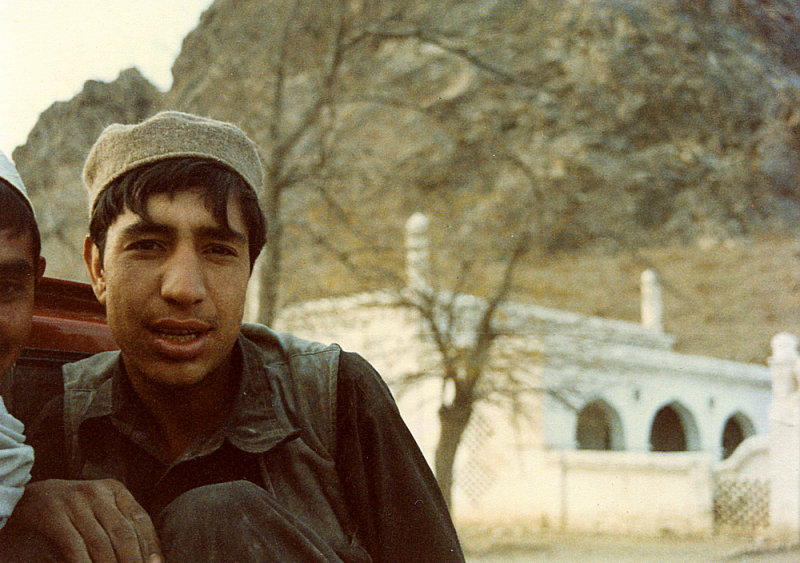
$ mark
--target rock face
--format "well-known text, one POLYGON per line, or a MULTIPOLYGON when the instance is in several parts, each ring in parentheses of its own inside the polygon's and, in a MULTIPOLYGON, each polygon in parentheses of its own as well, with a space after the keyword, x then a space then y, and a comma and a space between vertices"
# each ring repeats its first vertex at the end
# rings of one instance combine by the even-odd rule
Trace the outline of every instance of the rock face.
POLYGON ((47 259, 47 272, 49 276, 76 279, 88 279, 81 259, 84 238, 87 232, 88 217, 86 192, 81 183, 81 169, 89 150, 103 128, 112 123, 134 123, 156 112, 162 94, 134 68, 122 72, 116 80, 110 84, 87 80, 82 91, 70 101, 55 103, 42 114, 24 145, 14 150, 13 157, 28 189, 35 207, 43 238, 43 252, 47 259))
POLYGON ((767 18, 762 3, 658 1, 611 2, 469 0, 429 2, 346 2, 340 15, 335 2, 304 3, 293 13, 293 2, 216 1, 186 40, 174 67, 175 82, 165 104, 238 122, 262 145, 273 183, 285 187, 282 210, 295 228, 287 229, 288 248, 300 250, 287 253, 286 296, 302 298, 294 289, 316 285, 322 294, 338 279, 319 267, 308 237, 326 236, 343 246, 397 246, 403 222, 415 209, 426 209, 435 225, 447 225, 438 239, 462 235, 472 249, 498 246, 521 221, 532 221, 539 245, 549 251, 600 246, 606 250, 661 244, 719 240, 800 225, 798 189, 800 147, 798 75, 785 64, 794 60, 786 41, 778 18, 767 18), (368 225, 370 237, 354 235, 351 224, 368 225), (751 33, 755 21, 764 25, 751 33))
MULTIPOLYGON (((77 190, 81 161, 100 129, 111 121, 135 121, 162 107, 192 111, 239 123, 262 147, 272 186, 282 191, 287 227, 286 296, 304 298, 298 287, 339 290, 338 276, 323 275, 310 240, 330 235, 354 248, 360 244, 354 225, 368 225, 371 243, 379 247, 397 246, 404 221, 415 209, 425 209, 442 228, 439 239, 455 234, 493 246, 509 238, 509 226, 531 220, 540 247, 550 250, 601 247, 605 250, 733 237, 800 226, 800 90, 796 35, 797 3, 779 2, 654 0, 650 1, 484 0, 308 2, 216 0, 187 37, 173 68, 174 84, 163 99, 133 71, 125 71, 113 85, 90 83, 76 99, 45 112, 27 144, 13 153, 43 218, 48 249, 75 244, 73 222, 85 220, 77 190)), ((50 272, 72 277, 65 267, 50 272)))
MULTIPOLYGON (((570 218, 549 223, 552 246, 584 244, 604 238, 638 244, 672 239, 690 240, 709 231, 736 236, 796 215, 790 208, 798 185, 790 179, 797 170, 797 77, 755 37, 733 26, 734 20, 711 18, 692 2, 513 2, 475 0, 468 2, 407 3, 347 3, 343 44, 333 84, 330 122, 312 125, 292 165, 302 165, 319 147, 322 126, 329 140, 326 168, 340 178, 346 169, 384 178, 401 192, 432 188, 443 192, 487 190, 538 182, 548 215, 570 218)), ((334 8, 323 2, 292 15, 284 2, 215 2, 199 26, 188 38, 174 68, 175 84, 166 99, 169 105, 238 121, 257 138, 267 154, 302 117, 323 87, 322 73, 335 26, 334 8), (276 101, 273 93, 282 59, 283 100, 276 101), (289 39, 281 57, 281 37, 288 25, 289 39), (278 120, 278 137, 269 133, 278 120)), ((762 13, 741 2, 727 6, 749 26, 762 13)))
POLYGON ((778 55, 781 61, 796 72, 800 72, 800 42, 798 38, 800 34, 800 4, 795 0, 733 0, 726 2, 729 12, 738 24, 762 38, 767 46, 778 55))

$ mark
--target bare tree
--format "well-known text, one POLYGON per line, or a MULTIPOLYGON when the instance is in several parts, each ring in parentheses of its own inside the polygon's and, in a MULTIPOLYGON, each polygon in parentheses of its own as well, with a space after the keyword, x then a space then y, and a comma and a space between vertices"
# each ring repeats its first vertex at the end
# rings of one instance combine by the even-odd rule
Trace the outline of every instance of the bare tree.
POLYGON ((257 285, 257 321, 271 325, 276 313, 282 260, 283 224, 281 216, 282 198, 284 192, 321 167, 323 163, 320 155, 303 169, 289 156, 303 138, 319 126, 320 117, 325 107, 330 105, 332 88, 345 46, 343 41, 345 1, 334 3, 334 33, 323 62, 315 98, 296 124, 289 123, 285 109, 285 87, 287 54, 291 43, 290 33, 296 23, 301 2, 297 0, 293 5, 283 26, 283 32, 280 38, 275 69, 275 78, 271 96, 271 116, 267 128, 270 148, 264 156, 266 173, 265 192, 261 202, 268 224, 267 243, 254 277, 257 285))
POLYGON ((351 245, 344 248, 341 237, 320 232, 314 234, 316 242, 322 246, 356 277, 382 282, 383 287, 393 290, 398 302, 415 311, 424 324, 424 331, 436 350, 436 369, 426 373, 403 374, 397 383, 404 389, 410 389, 421 380, 433 377, 441 380, 442 400, 438 410, 440 433, 434 457, 434 470, 446 500, 451 502, 454 479, 454 463, 461 440, 477 405, 487 401, 507 399, 514 403, 519 396, 528 393, 550 393, 562 401, 569 389, 545 389, 539 381, 520 378, 516 369, 503 370, 492 364, 492 353, 499 338, 513 335, 498 319, 499 313, 512 296, 515 272, 528 255, 543 244, 538 238, 548 229, 534 230, 542 222, 539 186, 524 163, 512 155, 497 156, 495 151, 495 158, 501 158, 522 172, 527 180, 527 189, 489 198, 463 218, 459 235, 440 243, 440 256, 444 256, 441 270, 455 272, 452 276, 420 274, 423 279, 409 280, 391 260, 377 261, 367 266, 360 258, 366 252, 385 253, 388 246, 375 243, 377 239, 369 229, 369 220, 348 209, 322 184, 316 186, 333 215, 333 220, 347 231, 351 245), (481 248, 487 216, 504 225, 514 224, 504 248, 481 248), (482 285, 481 298, 465 294, 465 287, 482 285), (435 288, 431 282, 433 277, 437 280, 435 288), (493 269, 497 274, 486 274, 493 269))
POLYGON ((266 172, 264 195, 261 200, 268 224, 267 243, 254 273, 256 321, 271 325, 278 309, 283 262, 283 248, 286 223, 282 215, 284 196, 288 190, 300 184, 323 183, 338 172, 329 164, 332 128, 338 106, 347 102, 362 101, 388 106, 398 103, 394 100, 361 97, 360 93, 350 93, 350 99, 342 99, 336 82, 347 51, 368 41, 381 42, 412 39, 434 46, 469 63, 476 69, 503 83, 513 83, 519 80, 462 48, 417 27, 398 23, 403 17, 402 8, 393 8, 392 3, 370 2, 361 7, 357 15, 349 14, 346 0, 331 0, 318 3, 330 17, 331 27, 318 60, 308 63, 303 72, 316 71, 311 101, 304 101, 300 117, 295 115, 298 105, 287 99, 288 91, 287 80, 289 72, 298 72, 289 62, 298 31, 306 25, 309 15, 303 12, 304 3, 298 0, 287 9, 275 51, 270 89, 265 93, 267 113, 254 117, 262 122, 259 130, 265 131, 263 158, 266 172))
POLYGON ((515 269, 521 259, 530 247, 530 236, 523 231, 505 259, 504 270, 501 281, 485 304, 474 329, 475 335, 474 343, 468 348, 458 347, 453 336, 453 321, 456 316, 456 304, 457 294, 452 293, 449 299, 440 305, 436 295, 426 295, 416 291, 416 299, 408 300, 408 304, 416 308, 426 321, 440 356, 443 384, 452 388, 452 399, 442 403, 438 412, 441 428, 439 441, 435 452, 434 469, 439 483, 446 500, 450 505, 452 493, 454 461, 461 439, 473 413, 475 404, 481 398, 477 393, 480 384, 485 380, 491 348, 500 334, 495 325, 495 317, 499 307, 508 297, 515 269), (445 309, 446 322, 442 325, 436 321, 441 306, 445 309))
MULTIPOLYGON (((491 364, 492 352, 499 337, 509 335, 497 321, 498 313, 511 297, 515 272, 532 249, 546 247, 539 238, 551 230, 543 225, 549 220, 541 216, 542 191, 535 174, 511 146, 485 147, 480 163, 489 167, 507 166, 525 179, 513 189, 504 191, 488 184, 486 193, 494 193, 464 217, 457 237, 442 243, 443 254, 451 255, 457 246, 462 252, 462 258, 448 257, 446 269, 458 272, 440 279, 440 288, 427 285, 409 287, 397 261, 388 256, 397 252, 397 248, 377 235, 374 216, 360 216, 357 204, 341 201, 334 188, 346 173, 327 165, 336 146, 321 144, 316 169, 304 179, 313 186, 330 214, 330 223, 337 227, 326 231, 319 225, 298 221, 302 229, 355 278, 363 280, 366 285, 393 289, 400 303, 416 312, 424 322, 437 353, 438 368, 430 373, 405 374, 399 384, 409 387, 424 378, 439 378, 444 391, 438 413, 441 430, 434 461, 435 473, 448 505, 452 496, 454 461, 463 436, 478 403, 501 397, 515 402, 519 394, 550 392, 537 383, 519 380, 512 372, 498 374, 491 364), (508 241, 504 247, 491 249, 492 257, 480 246, 487 219, 502 226, 508 241), (469 285, 482 285, 480 305, 466 314, 462 302, 469 285), (492 280, 486 268, 475 268, 476 255, 480 261, 491 262, 490 269, 498 273, 492 280), (461 336, 465 330, 472 335, 466 344, 461 336), (450 279, 450 287, 443 290, 444 278, 450 279), (371 260, 367 256, 383 256, 371 260), (518 225, 509 231, 508 225, 518 225)), ((418 40, 434 46, 465 62, 491 81, 528 87, 525 82, 440 37, 409 26, 395 26, 389 19, 363 28, 373 41, 418 40)), ((368 103, 384 107, 396 105, 395 100, 371 98, 368 103)), ((412 111, 425 112, 423 108, 414 107, 412 111)), ((274 186, 286 185, 275 179, 274 186)), ((327 102, 320 96, 320 106, 327 102)))

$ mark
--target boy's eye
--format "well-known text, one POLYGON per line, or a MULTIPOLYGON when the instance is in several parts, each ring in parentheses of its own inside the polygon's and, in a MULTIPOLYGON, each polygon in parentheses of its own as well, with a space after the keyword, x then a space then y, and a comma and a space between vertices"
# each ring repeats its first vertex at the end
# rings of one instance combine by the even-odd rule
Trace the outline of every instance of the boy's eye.
POLYGON ((136 241, 128 245, 128 249, 132 250, 149 251, 158 250, 162 248, 161 242, 155 240, 147 239, 143 240, 136 241))
POLYGON ((236 251, 230 247, 225 245, 216 244, 212 245, 208 248, 208 253, 224 256, 236 256, 236 251))

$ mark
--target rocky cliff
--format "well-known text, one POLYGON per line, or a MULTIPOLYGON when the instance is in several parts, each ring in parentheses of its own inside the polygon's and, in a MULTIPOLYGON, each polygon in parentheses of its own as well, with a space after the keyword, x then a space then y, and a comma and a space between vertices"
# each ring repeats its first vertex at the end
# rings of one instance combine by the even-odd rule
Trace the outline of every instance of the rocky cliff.
MULTIPOLYGON (((78 181, 81 162, 101 127, 113 121, 132 122, 163 107, 192 111, 239 123, 261 145, 272 188, 280 192, 287 235, 283 297, 293 299, 351 289, 357 285, 327 257, 326 249, 355 256, 369 239, 371 253, 398 247, 403 221, 419 208, 432 214, 438 243, 476 253, 503 246, 521 221, 531 222, 539 248, 548 253, 579 250, 612 253, 670 245, 690 245, 797 231, 800 226, 800 66, 797 49, 798 2, 649 0, 645 1, 489 0, 294 2, 279 0, 216 0, 187 37, 173 68, 174 86, 162 96, 131 69, 112 84, 89 83, 75 99, 45 111, 26 145, 13 152, 43 221, 52 274, 82 277, 82 267, 50 256, 76 255, 86 220, 78 181)), ((389 252, 374 260, 394 261, 399 257, 389 252)))

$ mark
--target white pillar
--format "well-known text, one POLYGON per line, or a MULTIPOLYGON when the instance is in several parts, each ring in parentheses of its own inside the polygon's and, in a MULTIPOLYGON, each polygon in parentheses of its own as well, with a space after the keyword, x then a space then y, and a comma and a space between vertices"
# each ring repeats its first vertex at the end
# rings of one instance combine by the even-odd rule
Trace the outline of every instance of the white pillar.
POLYGON ((641 321, 644 328, 655 330, 659 332, 663 332, 663 314, 662 291, 655 271, 651 269, 646 269, 641 275, 641 321))
POLYGON ((406 224, 406 272, 408 289, 419 292, 427 292, 430 288, 430 244, 428 236, 429 219, 422 212, 415 212, 408 220, 406 224))
POLYGON ((770 524, 774 536, 783 542, 796 543, 800 538, 800 395, 797 384, 798 374, 798 339, 792 335, 787 333, 781 333, 772 338, 772 355, 768 361, 772 373, 773 395, 770 411, 769 463, 770 467, 770 524))

